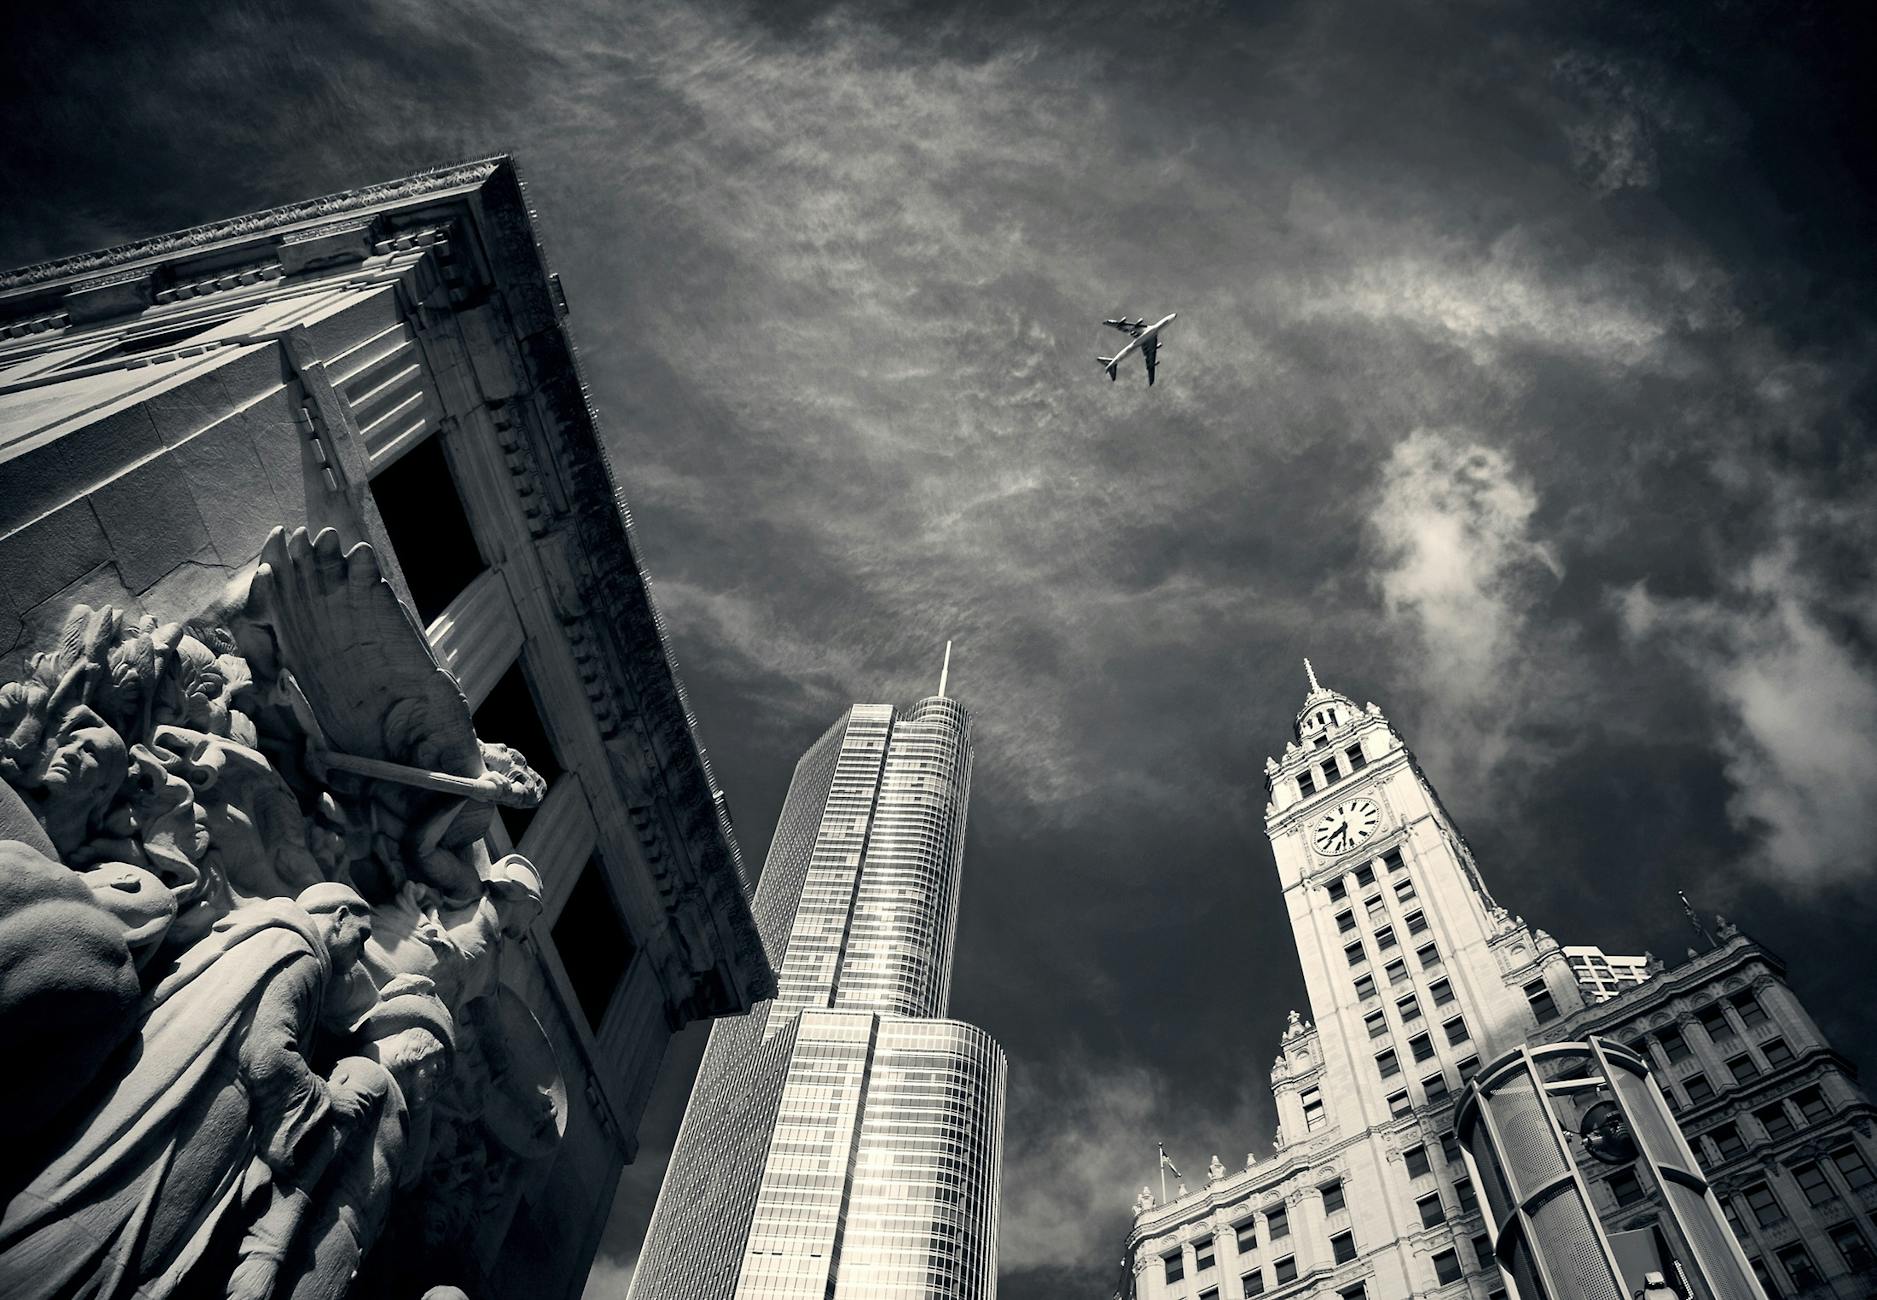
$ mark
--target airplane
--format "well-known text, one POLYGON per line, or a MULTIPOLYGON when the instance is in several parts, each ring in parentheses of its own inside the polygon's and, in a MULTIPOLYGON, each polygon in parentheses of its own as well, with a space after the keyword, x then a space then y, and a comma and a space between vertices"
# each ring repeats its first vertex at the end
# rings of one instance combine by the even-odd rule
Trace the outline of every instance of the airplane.
POLYGON ((1098 356, 1098 360, 1106 369, 1111 381, 1116 380, 1118 364, 1128 355, 1138 349, 1144 359, 1149 385, 1154 384, 1160 332, 1177 317, 1177 313, 1171 313, 1149 328, 1143 316, 1131 322, 1126 318, 1104 320, 1104 324, 1129 334, 1131 341, 1113 356, 1098 356))

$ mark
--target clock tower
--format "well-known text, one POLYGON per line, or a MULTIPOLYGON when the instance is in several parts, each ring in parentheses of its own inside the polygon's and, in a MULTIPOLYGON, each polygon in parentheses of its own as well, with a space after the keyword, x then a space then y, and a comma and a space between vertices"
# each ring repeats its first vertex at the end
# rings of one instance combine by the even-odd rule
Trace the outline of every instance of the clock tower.
POLYGON ((1444 1107, 1476 1064, 1534 1036, 1540 1026, 1580 1008, 1584 999, 1560 946, 1497 905, 1480 877, 1470 850, 1405 743, 1374 703, 1362 705, 1320 684, 1306 659, 1309 690, 1282 757, 1267 760, 1267 827, 1327 1071, 1344 1076, 1327 1101, 1350 1108, 1348 1123, 1384 1126, 1409 1111, 1444 1107))

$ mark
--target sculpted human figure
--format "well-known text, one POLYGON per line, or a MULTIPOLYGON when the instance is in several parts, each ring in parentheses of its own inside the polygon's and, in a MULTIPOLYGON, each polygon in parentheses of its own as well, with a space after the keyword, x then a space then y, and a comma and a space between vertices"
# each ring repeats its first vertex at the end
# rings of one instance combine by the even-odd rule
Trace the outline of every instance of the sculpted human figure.
POLYGON ((518 939, 541 911, 542 884, 532 865, 522 855, 512 854, 493 864, 476 902, 452 908, 440 906, 429 889, 408 882, 395 900, 376 909, 373 941, 367 945, 364 962, 381 983, 401 973, 425 975, 435 982, 438 993, 454 1011, 491 991, 497 976, 499 951, 503 938, 518 939))
POLYGON ((272 1181, 243 1240, 227 1291, 230 1300, 266 1300, 273 1295, 300 1300, 340 1300, 382 1227, 394 1193, 421 1173, 428 1143, 429 1105, 448 1069, 456 1035, 450 1014, 427 978, 405 975, 393 980, 360 1026, 358 1052, 339 1061, 330 1082, 362 1100, 358 1110, 323 1127, 290 1177, 272 1181))
POLYGON ((185 952, 149 996, 139 1051, 121 1074, 103 1080, 54 1143, 43 1169, 0 1211, 0 1294, 19 1300, 83 1293, 98 1299, 166 1300, 189 1274, 232 1204, 251 1162, 268 1177, 284 1177, 294 1167, 304 1142, 332 1115, 362 1114, 366 1103, 354 1088, 321 1080, 307 1061, 330 980, 355 966, 369 931, 369 909, 353 889, 328 883, 304 891, 296 901, 268 900, 241 907, 217 923, 208 937, 185 952))

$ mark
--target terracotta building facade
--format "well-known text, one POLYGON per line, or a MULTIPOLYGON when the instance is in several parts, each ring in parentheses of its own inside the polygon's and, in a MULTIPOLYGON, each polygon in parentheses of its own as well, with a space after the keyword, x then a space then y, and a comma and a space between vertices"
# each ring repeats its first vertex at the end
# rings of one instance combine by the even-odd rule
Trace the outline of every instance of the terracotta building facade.
MULTIPOLYGON (((1351 1300, 1507 1295, 1454 1126, 1455 1100, 1478 1066, 1521 1044, 1611 1035, 1651 1059, 1770 1294, 1855 1298, 1871 1294, 1872 1111, 1846 1062, 1832 1051, 1785 984, 1778 959, 1729 929, 1709 952, 1670 972, 1588 948, 1567 949, 1499 904, 1432 784, 1381 710, 1321 686, 1306 663, 1310 689, 1283 755, 1268 760, 1266 825, 1309 997, 1310 1018, 1293 1013, 1271 1076, 1279 1122, 1272 1155, 1229 1170, 1215 1155, 1203 1186, 1160 1203, 1143 1187, 1125 1245, 1123 1293, 1146 1300, 1236 1300, 1256 1296, 1351 1300)), ((1639 1195, 1617 1171, 1593 1189, 1609 1227, 1621 1227, 1639 1195)))

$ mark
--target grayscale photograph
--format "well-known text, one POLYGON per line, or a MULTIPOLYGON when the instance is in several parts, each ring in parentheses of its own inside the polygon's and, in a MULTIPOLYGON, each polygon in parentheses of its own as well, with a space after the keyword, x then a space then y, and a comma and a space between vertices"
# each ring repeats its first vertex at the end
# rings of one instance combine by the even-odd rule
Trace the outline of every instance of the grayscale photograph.
POLYGON ((1825 0, 1170 0, 1154 4, 882 0, 65 0, 0 17, 0 26, 0 862, 0 1300, 1877 1300, 1877 786, 1877 9, 1825 0))

